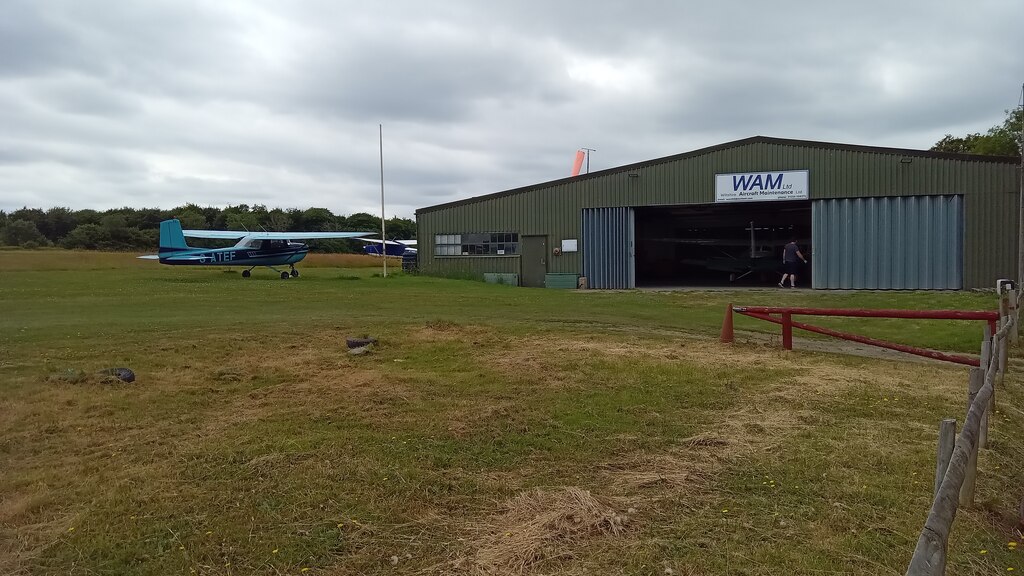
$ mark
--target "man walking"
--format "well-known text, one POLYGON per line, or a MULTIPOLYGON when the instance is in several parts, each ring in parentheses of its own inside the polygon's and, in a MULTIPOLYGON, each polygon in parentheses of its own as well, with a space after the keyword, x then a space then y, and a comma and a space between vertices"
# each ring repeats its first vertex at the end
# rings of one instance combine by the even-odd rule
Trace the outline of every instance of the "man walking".
POLYGON ((796 277, 800 267, 800 262, 806 264, 806 260, 799 248, 796 242, 796 238, 794 236, 785 246, 783 255, 784 273, 781 280, 778 285, 780 287, 785 287, 785 283, 788 277, 790 281, 790 288, 795 288, 796 277))

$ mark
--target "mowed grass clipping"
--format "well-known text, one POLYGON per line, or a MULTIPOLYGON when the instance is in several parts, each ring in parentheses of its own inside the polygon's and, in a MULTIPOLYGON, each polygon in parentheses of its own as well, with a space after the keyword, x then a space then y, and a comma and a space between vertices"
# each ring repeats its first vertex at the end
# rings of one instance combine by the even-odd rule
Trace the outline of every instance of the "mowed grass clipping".
MULTIPOLYGON (((381 278, 377 268, 304 267, 300 278, 283 281, 262 269, 243 280, 237 269, 164 267, 123 254, 11 251, 0 255, 0 574, 832 574, 903 574, 930 505, 937 424, 944 417, 963 419, 966 370, 953 365, 778 350, 776 327, 738 318, 738 344, 719 345, 716 337, 726 304, 992 309, 995 297, 983 293, 639 292, 553 291, 398 275, 381 278), (139 375, 136 384, 71 383, 50 377, 68 369, 91 370, 127 365, 139 375), (350 356, 344 339, 372 335, 381 341, 369 356, 350 356)), ((1016 520, 1024 462, 1019 368, 1014 361, 992 423, 990 448, 981 452, 977 509, 961 511, 954 526, 949 574, 1023 571, 1016 520)), ((947 350, 975 351, 981 329, 975 322, 834 321, 840 328, 947 350)))

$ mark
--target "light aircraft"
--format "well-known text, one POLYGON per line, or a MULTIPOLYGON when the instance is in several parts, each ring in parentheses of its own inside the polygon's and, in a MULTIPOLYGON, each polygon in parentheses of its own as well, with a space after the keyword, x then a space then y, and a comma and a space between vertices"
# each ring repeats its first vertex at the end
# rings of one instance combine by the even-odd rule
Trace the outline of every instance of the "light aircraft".
POLYGON ((417 253, 416 240, 391 240, 383 241, 379 239, 361 237, 355 239, 369 243, 363 248, 367 254, 377 256, 381 255, 381 248, 382 242, 385 247, 384 249, 387 256, 401 256, 417 253))
POLYGON ((180 265, 246 266, 241 275, 247 279, 255 267, 264 266, 280 273, 282 279, 300 276, 294 264, 302 260, 309 251, 308 245, 294 240, 352 238, 363 236, 367 232, 266 232, 199 230, 182 230, 179 219, 161 221, 160 228, 159 253, 155 255, 145 255, 138 258, 159 260, 161 264, 180 265), (189 247, 185 241, 185 237, 229 240, 240 239, 234 246, 227 248, 211 248, 189 247), (291 271, 280 271, 275 266, 289 266, 291 271))
MULTIPOLYGON (((711 271, 728 273, 729 282, 734 282, 752 274, 764 274, 778 271, 781 267, 781 251, 793 231, 778 231, 770 227, 760 228, 756 227, 753 221, 745 230, 749 232, 749 239, 711 237, 703 238, 653 238, 654 242, 666 242, 693 246, 691 257, 681 259, 678 263, 704 268, 711 271), (766 230, 771 232, 772 240, 756 239, 755 230, 766 230)), ((802 239, 797 242, 802 246, 808 246, 808 240, 802 239)))

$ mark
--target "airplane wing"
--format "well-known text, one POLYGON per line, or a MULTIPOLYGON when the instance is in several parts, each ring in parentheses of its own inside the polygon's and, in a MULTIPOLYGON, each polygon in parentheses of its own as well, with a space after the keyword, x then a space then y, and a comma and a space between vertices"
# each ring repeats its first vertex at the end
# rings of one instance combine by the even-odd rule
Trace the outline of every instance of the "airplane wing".
MULTIPOLYGON (((416 240, 389 240, 383 242, 388 245, 395 246, 400 245, 409 247, 416 246, 416 240)), ((382 240, 373 238, 359 237, 354 239, 365 242, 378 244, 382 243, 382 240)))
MULTIPOLYGON (((194 261, 205 262, 207 258, 202 256, 170 256, 167 258, 177 261, 194 261)), ((136 257, 139 259, 156 260, 160 259, 160 255, 144 255, 136 257)))
POLYGON ((215 239, 233 239, 246 238, 260 240, 292 240, 325 239, 354 238, 365 234, 365 232, 263 232, 200 230, 183 230, 183 236, 194 238, 215 239))

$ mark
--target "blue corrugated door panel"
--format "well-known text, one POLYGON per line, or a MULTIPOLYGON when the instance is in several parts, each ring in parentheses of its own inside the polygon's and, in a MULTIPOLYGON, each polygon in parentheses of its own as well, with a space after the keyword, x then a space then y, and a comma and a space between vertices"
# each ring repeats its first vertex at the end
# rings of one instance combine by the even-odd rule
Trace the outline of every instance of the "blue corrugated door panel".
POLYGON ((633 209, 628 207, 582 209, 582 239, 583 275, 587 277, 589 287, 599 289, 627 289, 635 287, 633 253, 634 231, 634 216, 633 209))
POLYGON ((813 287, 829 289, 960 289, 963 285, 963 245, 964 241, 963 200, 962 195, 935 195, 929 196, 877 197, 815 200, 812 204, 813 287))

